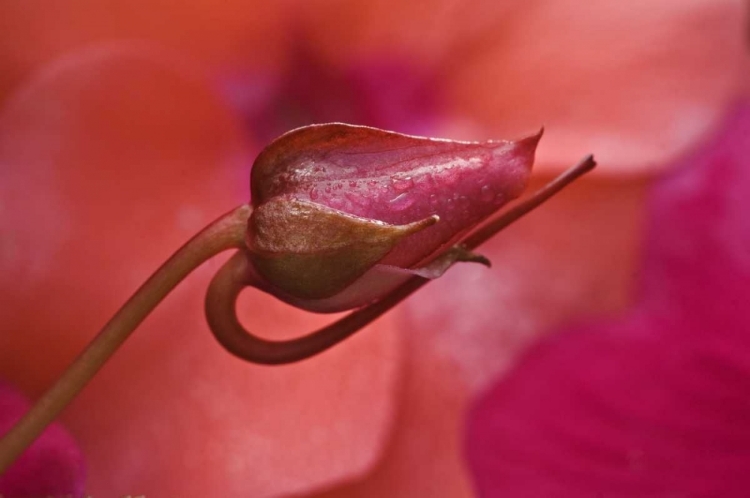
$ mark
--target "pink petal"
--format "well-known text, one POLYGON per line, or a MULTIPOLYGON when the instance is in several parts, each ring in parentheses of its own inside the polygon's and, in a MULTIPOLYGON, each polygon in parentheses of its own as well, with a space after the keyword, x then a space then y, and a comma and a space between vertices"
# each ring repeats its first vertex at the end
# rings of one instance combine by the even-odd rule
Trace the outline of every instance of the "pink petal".
POLYGON ((306 4, 305 19, 314 44, 325 59, 341 66, 378 56, 410 61, 433 72, 433 85, 440 85, 446 122, 440 134, 460 138, 490 138, 494 136, 521 136, 544 125, 548 133, 538 157, 540 168, 562 169, 587 152, 595 152, 600 163, 599 173, 635 173, 658 168, 719 123, 738 91, 739 82, 750 69, 746 52, 746 3, 739 0, 640 0, 636 3, 613 0, 590 3, 573 0, 451 2, 410 3, 397 1, 353 2, 325 0, 306 4))
MULTIPOLYGON (((0 255, 0 314, 7 331, 0 336, 0 374, 36 394, 45 388, 128 296, 176 248, 210 220, 246 200, 250 158, 238 124, 201 83, 154 59, 131 53, 100 50, 77 56, 52 67, 14 99, 0 117, 0 225, 4 226, 0 255)), ((400 344, 389 318, 380 321, 326 356, 281 369, 247 365, 226 354, 208 333, 201 305, 209 278, 219 263, 211 262, 188 279, 160 307, 65 413, 65 419, 91 461, 89 493, 97 495, 214 496, 278 496, 357 477, 374 465, 393 421, 395 383, 399 377, 400 344)), ((269 297, 255 293, 241 304, 243 318, 261 334, 276 337, 301 334, 331 319, 298 314, 269 297)))
POLYGON ((643 302, 621 321, 597 323, 569 330, 533 350, 518 367, 479 401, 468 419, 468 455, 481 496, 744 496, 750 483, 747 472, 750 461, 750 410, 746 394, 750 386, 750 316, 743 300, 750 290, 750 225, 745 214, 750 208, 750 172, 748 168, 750 105, 744 103, 728 121, 721 135, 681 164, 680 168, 663 178, 653 189, 645 260, 642 268, 643 302))
POLYGON ((681 309, 691 310, 692 319, 699 319, 705 327, 726 331, 734 328, 744 314, 738 297, 747 292, 750 279, 750 204, 750 181, 747 172, 750 143, 750 105, 739 106, 722 129, 720 136, 709 142, 682 164, 682 170, 677 171, 658 186, 650 201, 651 216, 647 241, 648 248, 642 270, 643 302, 654 314, 671 313, 681 309))
MULTIPOLYGON (((56 423, 48 428, 0 478, 0 495, 9 498, 19 498, 43 496, 79 496, 83 493, 86 473, 83 455, 73 439, 60 424, 56 423)), ((4 434, 22 415, 29 407, 28 401, 10 386, 0 382, 0 434, 4 434)))

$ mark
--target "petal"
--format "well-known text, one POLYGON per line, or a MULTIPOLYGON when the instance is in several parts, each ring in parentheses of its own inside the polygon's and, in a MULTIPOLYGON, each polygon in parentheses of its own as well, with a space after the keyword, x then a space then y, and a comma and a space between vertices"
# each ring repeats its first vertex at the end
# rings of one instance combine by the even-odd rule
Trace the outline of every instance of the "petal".
POLYGON ((587 152, 595 152, 601 165, 599 173, 636 173, 659 167, 719 123, 738 91, 738 84, 750 68, 746 52, 746 3, 739 0, 641 0, 637 3, 609 0, 590 5, 573 0, 449 2, 409 3, 393 1, 372 1, 365 4, 331 0, 309 3, 305 12, 314 45, 327 59, 343 66, 362 60, 378 58, 406 60, 432 69, 431 87, 440 86, 445 120, 442 135, 465 138, 524 135, 544 124, 549 134, 538 156, 540 168, 562 169, 587 152))
MULTIPOLYGON (((43 496, 79 496, 83 493, 86 473, 83 455, 73 439, 58 422, 46 429, 42 434, 0 478, 0 497, 17 498, 43 496)), ((21 395, 7 384, 0 382, 0 434, 4 434, 12 425, 29 407, 28 401, 21 395)))
POLYGON ((750 414, 744 394, 750 386, 750 360, 746 341, 739 352, 728 354, 666 338, 662 330, 675 325, 649 316, 642 318, 635 317, 622 323, 596 325, 561 334, 529 354, 520 367, 485 395, 470 413, 468 431, 468 456, 481 496, 541 497, 546 496, 615 497, 638 496, 744 496, 749 482, 746 471, 750 462, 750 434, 747 423, 750 414))
POLYGON ((334 297, 360 279, 391 251, 410 236, 435 224, 440 219, 436 216, 405 225, 391 225, 378 221, 358 217, 315 203, 277 197, 254 208, 249 219, 246 241, 255 276, 260 276, 269 286, 252 284, 279 296, 276 290, 295 299, 320 300, 334 297))
POLYGON ((747 172, 750 152, 750 104, 746 102, 735 109, 718 135, 693 153, 655 187, 649 207, 652 212, 642 273, 643 301, 657 314, 664 310, 691 309, 693 319, 700 319, 707 327, 727 330, 734 327, 734 322, 744 315, 744 305, 739 297, 750 291, 750 219, 746 216, 750 209, 750 176, 747 172))
POLYGON ((379 498, 385 496, 399 498, 422 496, 442 496, 454 498, 469 498, 474 496, 461 449, 461 443, 463 414, 468 402, 468 392, 460 372, 451 362, 450 358, 438 356, 429 346, 418 340, 410 341, 407 368, 401 387, 401 405, 395 424, 392 439, 387 446, 381 463, 363 479, 319 493, 305 496, 320 498, 379 498))
POLYGON ((750 408, 746 396, 750 383, 750 315, 743 299, 750 290, 750 226, 746 218, 750 188, 749 152, 750 103, 739 105, 718 136, 657 182, 650 195, 650 216, 642 274, 642 302, 619 322, 594 323, 567 331, 533 350, 523 362, 479 401, 468 419, 468 454, 478 488, 483 496, 744 496, 750 481, 746 470, 750 464, 750 408))
POLYGON ((232 0, 219 6, 209 0, 189 0, 177 3, 167 0, 115 0, 104 3, 93 0, 67 0, 62 4, 51 6, 43 0, 32 0, 24 3, 4 2, 0 6, 0 63, 4 69, 0 79, 0 100, 30 73, 59 56, 97 43, 130 41, 145 42, 178 52, 183 57, 197 61, 214 70, 247 65, 271 69, 282 63, 285 17, 288 13, 285 1, 260 5, 242 0, 232 0))
MULTIPOLYGON (((0 117, 0 224, 4 227, 0 255, 0 312, 9 332, 0 335, 0 374, 39 394, 131 293, 180 244, 215 217, 248 199, 247 184, 250 161, 239 125, 202 83, 151 57, 100 49, 56 64, 13 100, 0 117)), ((279 369, 244 364, 224 352, 209 335, 203 314, 203 297, 215 262, 202 267, 172 294, 67 410, 65 419, 91 461, 89 492, 93 495, 143 494, 161 496, 277 496, 354 477, 373 466, 392 423, 395 384, 399 373, 399 344, 395 328, 386 318, 322 358, 279 369)), ((293 313, 272 298, 256 294, 241 303, 243 318, 262 334, 275 337, 301 333, 320 325, 321 319, 293 313)))

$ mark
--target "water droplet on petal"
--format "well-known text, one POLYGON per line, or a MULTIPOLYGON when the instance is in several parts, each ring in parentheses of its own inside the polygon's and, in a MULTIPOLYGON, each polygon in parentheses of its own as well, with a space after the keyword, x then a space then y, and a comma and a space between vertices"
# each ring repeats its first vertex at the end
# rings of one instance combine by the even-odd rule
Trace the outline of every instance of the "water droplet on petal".
POLYGON ((413 186, 414 182, 410 176, 395 176, 391 178, 391 182, 395 191, 403 191, 407 190, 413 186))
POLYGON ((444 170, 440 176, 440 180, 443 184, 448 186, 453 185, 459 180, 460 172, 458 168, 451 168, 444 170))
POLYGON ((318 189, 312 188, 309 192, 309 196, 311 200, 315 200, 318 198, 319 194, 317 190, 318 189))
POLYGON ((480 193, 480 199, 485 202, 489 202, 493 200, 495 198, 495 194, 491 187, 489 185, 485 185, 481 188, 480 193))
POLYGON ((345 195, 346 199, 350 201, 354 205, 363 206, 367 205, 367 198, 358 193, 351 192, 347 192, 343 195, 345 195))
POLYGON ((414 199, 407 194, 403 193, 391 200, 389 204, 390 208, 395 211, 401 211, 406 209, 410 207, 414 203, 414 199))
POLYGON ((344 206, 344 201, 340 198, 336 197, 331 197, 328 201, 329 206, 335 209, 339 209, 344 206))

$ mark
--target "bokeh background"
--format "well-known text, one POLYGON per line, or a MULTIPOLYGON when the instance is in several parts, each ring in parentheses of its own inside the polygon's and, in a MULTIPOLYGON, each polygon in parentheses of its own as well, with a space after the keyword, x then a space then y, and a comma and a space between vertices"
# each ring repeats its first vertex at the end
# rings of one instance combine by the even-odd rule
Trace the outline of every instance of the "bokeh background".
MULTIPOLYGON (((296 365, 272 368, 245 364, 224 352, 209 334, 202 313, 202 294, 221 257, 191 275, 146 322, 61 418, 86 458, 85 490, 92 495, 312 497, 379 496, 664 496, 739 496, 750 451, 747 435, 750 412, 739 393, 750 384, 745 318, 738 300, 750 280, 750 233, 742 215, 748 195, 748 5, 740 0, 613 0, 389 1, 182 1, 6 0, 0 4, 0 377, 33 399, 45 389, 137 286, 186 239, 218 215, 249 199, 249 170, 256 152, 269 140, 291 128, 315 122, 344 121, 412 133, 463 139, 518 138, 544 127, 533 188, 592 151, 601 165, 594 173, 486 245, 493 269, 459 266, 333 351, 296 365), (677 361, 652 371, 678 345, 691 345, 677 361), (684 288, 711 289, 685 300, 664 298, 684 288), (720 309, 709 318, 684 317, 685 309, 720 309), (661 379, 699 379, 667 386, 645 396, 661 379), (716 280, 684 279, 702 268, 716 280), (723 433, 698 445, 690 435, 723 433), (727 396, 706 399, 720 385, 727 396), (702 337, 725 337, 706 346, 702 337), (650 339, 633 347, 631 337, 650 339)), ((294 311, 260 292, 248 291, 241 297, 242 320, 272 338, 292 337, 332 319, 294 311)))

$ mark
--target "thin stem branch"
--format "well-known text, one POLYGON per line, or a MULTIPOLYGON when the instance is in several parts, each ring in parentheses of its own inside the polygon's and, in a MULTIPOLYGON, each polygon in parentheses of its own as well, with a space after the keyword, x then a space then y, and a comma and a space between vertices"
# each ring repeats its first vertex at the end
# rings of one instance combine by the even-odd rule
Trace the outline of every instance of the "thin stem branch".
POLYGON ((206 296, 205 309, 209 327, 220 344, 231 353, 244 360, 258 364, 275 365, 291 363, 305 359, 324 351, 347 338, 380 316, 430 280, 420 277, 413 277, 379 301, 354 311, 337 321, 316 331, 295 339, 280 341, 273 341, 260 338, 247 331, 239 322, 236 315, 236 301, 242 289, 247 286, 249 260, 242 249, 229 259, 215 276, 210 285, 206 296))
MULTIPOLYGON (((295 339, 283 341, 271 341, 255 336, 240 324, 236 315, 236 301, 241 291, 251 279, 248 258, 243 251, 238 251, 220 270, 210 284, 205 305, 207 320, 214 336, 229 352, 244 360, 260 364, 275 365, 299 361, 315 355, 339 343, 389 310, 431 280, 415 275, 380 300, 357 310, 337 321, 316 331, 295 339)), ((582 175, 592 170, 596 165, 592 156, 588 156, 533 194, 481 227, 461 243, 468 249, 473 249, 491 237, 543 203, 582 175)))
POLYGON ((474 249, 502 230, 541 205, 574 181, 595 168, 596 164, 592 154, 584 158, 527 198, 523 199, 504 212, 498 217, 493 219, 470 234, 467 238, 462 241, 461 245, 470 250, 474 249))
POLYGON ((48 391, 38 400, 30 410, 0 441, 0 475, 4 472, 76 396, 145 318, 179 282, 206 260, 225 250, 243 246, 247 223, 251 210, 250 206, 242 205, 213 222, 184 245, 151 276, 120 309, 48 391))

